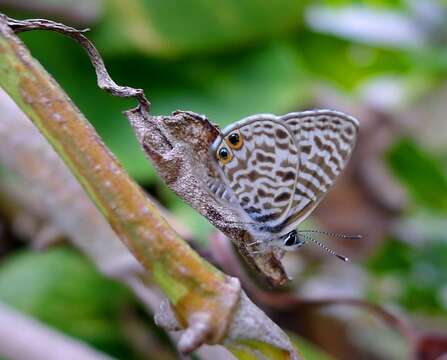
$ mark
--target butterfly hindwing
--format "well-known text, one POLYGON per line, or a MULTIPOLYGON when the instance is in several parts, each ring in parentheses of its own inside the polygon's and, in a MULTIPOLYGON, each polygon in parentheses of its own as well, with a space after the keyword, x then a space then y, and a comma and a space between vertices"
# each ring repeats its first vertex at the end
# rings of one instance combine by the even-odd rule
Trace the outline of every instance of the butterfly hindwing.
POLYGON ((294 199, 294 192, 297 181, 297 171, 299 167, 299 152, 295 137, 287 126, 272 115, 255 115, 232 125, 224 130, 221 137, 211 146, 216 165, 224 182, 231 192, 231 197, 249 218, 261 228, 272 230, 284 222, 288 215, 294 199), (223 148, 229 152, 226 159, 219 158, 219 151, 223 148), (237 133, 240 141, 235 147, 230 141, 237 133))
POLYGON ((358 132, 358 120, 339 112, 326 110, 318 110, 287 114, 281 117, 287 126, 294 135, 299 148, 300 162, 298 177, 293 200, 288 217, 284 225, 287 230, 294 228, 307 217, 318 204, 333 184, 348 162, 355 144, 358 132))

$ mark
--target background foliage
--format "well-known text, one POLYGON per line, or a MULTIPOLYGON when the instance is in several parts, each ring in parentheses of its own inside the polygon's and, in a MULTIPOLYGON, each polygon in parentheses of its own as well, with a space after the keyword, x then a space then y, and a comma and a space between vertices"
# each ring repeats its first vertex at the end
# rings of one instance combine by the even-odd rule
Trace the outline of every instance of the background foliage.
MULTIPOLYGON (((447 330, 447 128, 445 119, 447 88, 447 8, 443 1, 390 0, 320 1, 278 0, 211 1, 135 0, 73 1, 24 0, 15 2, 0 1, 0 10, 17 17, 47 17, 91 29, 90 37, 101 51, 112 76, 118 83, 143 88, 152 103, 154 114, 165 114, 180 109, 206 114, 213 121, 223 126, 250 114, 266 112, 279 114, 316 107, 329 107, 353 114, 360 119, 362 135, 348 174, 343 177, 312 220, 313 226, 344 232, 352 231, 364 234, 366 239, 360 243, 330 243, 354 258, 350 265, 340 264, 314 251, 297 254, 290 263, 290 270, 295 277, 292 286, 294 292, 305 297, 349 295, 361 297, 398 310, 424 331, 444 334, 447 330)), ((154 331, 127 290, 98 274, 90 264, 71 248, 60 248, 37 254, 16 244, 18 250, 4 252, 0 266, 0 300, 38 318, 119 358, 141 358, 142 354, 129 339, 129 319, 144 319, 146 331, 154 331)), ((33 32, 21 36, 32 53, 58 81, 88 118, 133 177, 174 214, 192 232, 191 236, 206 250, 212 227, 173 195, 159 179, 138 147, 130 128, 120 112, 132 104, 112 97, 97 89, 94 73, 82 49, 71 41, 56 34, 33 32)), ((278 314, 272 316, 290 330, 313 341, 336 358, 348 358, 353 351, 376 358, 406 358, 408 350, 401 338, 368 332, 369 317, 341 311, 330 314, 339 321, 350 319, 350 327, 364 332, 344 330, 342 351, 325 337, 323 327, 335 331, 338 323, 312 319, 314 327, 295 328, 278 314), (373 348, 371 341, 383 344, 373 348)), ((164 347, 173 349, 165 336, 157 330, 156 336, 164 347)), ((1 242, 14 241, 10 232, 1 242)), ((308 345, 311 358, 314 347, 308 345)))

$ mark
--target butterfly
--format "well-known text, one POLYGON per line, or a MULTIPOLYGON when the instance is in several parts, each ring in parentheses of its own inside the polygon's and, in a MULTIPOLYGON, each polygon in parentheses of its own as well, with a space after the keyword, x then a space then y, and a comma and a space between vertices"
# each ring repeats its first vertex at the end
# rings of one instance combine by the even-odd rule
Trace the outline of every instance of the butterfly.
POLYGON ((217 175, 207 181, 209 189, 217 199, 236 210, 241 219, 241 223, 248 224, 251 235, 263 248, 274 247, 286 250, 296 250, 308 240, 313 240, 330 252, 342 259, 348 260, 306 235, 306 231, 296 231, 297 226, 310 215, 334 183, 346 165, 352 153, 358 135, 359 123, 355 118, 337 111, 323 110, 313 111, 295 112, 280 116, 269 114, 259 114, 247 117, 224 128, 211 145, 210 152, 217 175))

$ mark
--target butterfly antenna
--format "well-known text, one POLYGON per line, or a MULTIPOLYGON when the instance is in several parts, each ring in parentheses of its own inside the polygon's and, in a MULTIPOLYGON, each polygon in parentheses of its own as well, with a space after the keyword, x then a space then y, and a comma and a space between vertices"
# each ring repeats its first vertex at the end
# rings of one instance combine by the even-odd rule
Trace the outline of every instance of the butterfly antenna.
POLYGON ((350 260, 348 258, 338 254, 334 251, 315 239, 314 239, 309 236, 302 234, 301 235, 302 237, 313 242, 322 248, 329 253, 346 262, 350 260))
POLYGON ((352 239, 362 239, 363 237, 362 235, 358 234, 349 235, 347 234, 341 234, 330 232, 318 230, 309 229, 311 230, 299 230, 298 232, 299 234, 304 233, 317 233, 327 235, 335 238, 352 239))

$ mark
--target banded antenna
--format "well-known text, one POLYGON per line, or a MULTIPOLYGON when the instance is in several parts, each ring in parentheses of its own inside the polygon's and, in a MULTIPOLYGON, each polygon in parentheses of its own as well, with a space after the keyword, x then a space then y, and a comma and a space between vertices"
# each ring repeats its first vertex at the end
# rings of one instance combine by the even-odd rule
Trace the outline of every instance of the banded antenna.
POLYGON ((305 230, 297 230, 298 234, 303 233, 316 233, 330 236, 335 238, 352 239, 362 239, 363 237, 362 235, 358 234, 341 234, 325 231, 313 229, 307 229, 305 230))
POLYGON ((333 250, 329 248, 325 245, 317 240, 310 237, 310 236, 302 234, 299 235, 301 236, 305 239, 313 242, 322 248, 329 253, 346 262, 350 260, 348 258, 338 254, 333 250))

